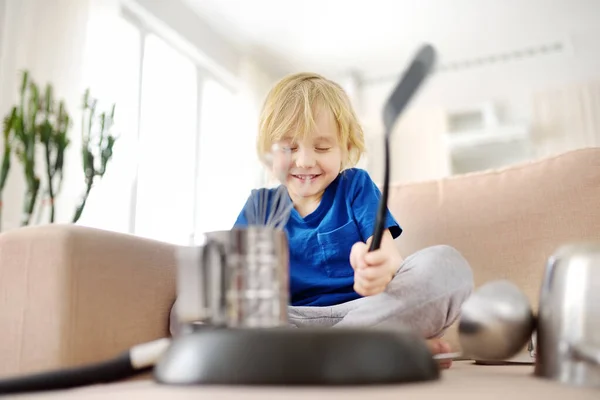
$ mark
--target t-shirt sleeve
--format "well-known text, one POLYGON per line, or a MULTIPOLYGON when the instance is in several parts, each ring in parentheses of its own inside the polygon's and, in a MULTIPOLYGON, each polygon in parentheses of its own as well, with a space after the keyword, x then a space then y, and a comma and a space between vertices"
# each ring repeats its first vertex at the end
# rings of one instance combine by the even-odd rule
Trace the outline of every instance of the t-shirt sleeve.
POLYGON ((246 210, 245 206, 239 214, 233 226, 233 228, 235 228, 239 227, 240 228, 248 226, 248 222, 246 217, 245 208, 246 210))
POLYGON ((236 220, 234 224, 233 228, 239 227, 241 228, 249 226, 248 216, 252 216, 254 212, 254 201, 255 193, 256 192, 252 191, 245 203, 236 220))
POLYGON ((233 227, 246 227, 250 225, 266 225, 269 217, 270 217, 270 204, 272 200, 272 194, 270 190, 265 188, 260 189, 253 189, 242 209, 239 214, 233 227))
MULTIPOLYGON (((381 192, 365 170, 355 169, 356 173, 350 186, 350 193, 351 208, 360 230, 361 234, 365 241, 372 236, 375 227, 381 192)), ((403 230, 391 213, 388 208, 386 212, 386 217, 384 227, 389 230, 394 239, 400 236, 403 230)))

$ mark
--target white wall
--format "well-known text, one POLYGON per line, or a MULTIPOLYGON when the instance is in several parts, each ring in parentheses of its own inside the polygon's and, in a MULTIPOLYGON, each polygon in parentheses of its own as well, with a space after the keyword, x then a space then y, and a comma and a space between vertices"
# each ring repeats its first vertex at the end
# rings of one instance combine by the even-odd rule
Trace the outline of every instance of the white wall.
POLYGON ((6 24, 5 19, 5 14, 6 0, 0 0, 0 61, 2 58, 3 41, 4 33, 4 28, 6 24))
MULTIPOLYGON (((443 71, 432 75, 409 106, 409 110, 401 120, 413 118, 405 124, 414 128, 406 135, 399 125, 393 141, 395 145, 392 176, 397 182, 441 177, 447 173, 445 155, 441 146, 441 134, 445 128, 445 123, 440 117, 446 109, 476 106, 492 100, 499 106, 504 122, 527 122, 531 116, 531 100, 535 92, 600 78, 600 46, 596 40, 600 35, 598 28, 579 31, 571 36, 571 43, 564 54, 555 54, 476 67, 455 72, 443 71), (428 115, 437 122, 438 130, 420 133, 414 118, 428 115)), ((375 180, 380 179, 379 152, 382 145, 379 136, 382 130, 381 111, 383 104, 396 82, 390 79, 380 81, 366 82, 362 87, 361 102, 364 106, 362 116, 371 145, 369 170, 373 173, 375 180)), ((430 129, 434 122, 428 121, 430 129)))

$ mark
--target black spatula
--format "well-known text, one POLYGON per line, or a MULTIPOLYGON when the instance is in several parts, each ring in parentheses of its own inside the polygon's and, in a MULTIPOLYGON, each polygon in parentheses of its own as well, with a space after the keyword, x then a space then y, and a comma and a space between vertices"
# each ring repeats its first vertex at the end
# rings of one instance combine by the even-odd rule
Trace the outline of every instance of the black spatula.
POLYGON ((383 110, 384 136, 384 179, 382 193, 380 200, 372 241, 369 250, 371 251, 379 249, 384 230, 384 226, 388 201, 390 166, 390 160, 389 143, 396 121, 427 76, 435 63, 436 55, 432 46, 428 45, 424 45, 420 49, 398 83, 385 105, 383 110))

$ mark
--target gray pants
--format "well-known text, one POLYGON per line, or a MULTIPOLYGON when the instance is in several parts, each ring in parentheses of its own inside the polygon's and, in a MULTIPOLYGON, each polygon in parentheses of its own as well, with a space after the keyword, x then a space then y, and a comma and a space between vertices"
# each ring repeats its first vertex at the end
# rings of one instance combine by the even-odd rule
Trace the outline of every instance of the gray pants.
POLYGON ((366 327, 390 329, 411 329, 426 338, 440 337, 449 326, 459 317, 462 304, 472 292, 474 283, 471 268, 461 254, 452 247, 441 245, 426 248, 407 257, 386 289, 383 293, 328 307, 289 307, 289 319, 291 324, 299 328, 316 326, 340 328, 347 327, 366 327))
MULTIPOLYGON (((289 307, 289 323, 299 328, 306 327, 363 327, 393 329, 411 329, 426 338, 440 337, 449 326, 459 317, 462 304, 472 292, 474 283, 471 268, 465 259, 454 248, 444 245, 425 248, 407 257, 386 289, 383 293, 328 307, 289 307)), ((170 329, 172 336, 179 333, 172 308, 170 322, 170 329)))

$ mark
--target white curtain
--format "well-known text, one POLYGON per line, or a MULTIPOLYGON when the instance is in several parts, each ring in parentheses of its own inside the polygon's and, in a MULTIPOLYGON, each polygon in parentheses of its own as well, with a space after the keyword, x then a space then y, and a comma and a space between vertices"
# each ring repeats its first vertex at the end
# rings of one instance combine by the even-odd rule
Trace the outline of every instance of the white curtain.
POLYGON ((536 157, 548 156, 575 149, 589 147, 595 147, 600 145, 600 81, 585 82, 537 93, 533 96, 532 137, 536 157))
MULTIPOLYGON (((18 90, 21 70, 28 70, 32 78, 42 87, 49 83, 53 84, 55 97, 65 100, 67 108, 74 120, 70 147, 66 155, 63 187, 57 203, 57 222, 66 222, 70 221, 83 186, 80 158, 80 150, 79 113, 82 95, 89 77, 84 74, 86 64, 89 65, 90 55, 87 51, 89 43, 90 33, 94 31, 90 22, 110 14, 106 10, 114 9, 117 0, 5 0, 4 14, 0 14, 1 41, 0 48, 0 114, 3 118, 18 99, 18 90)), ((25 183, 21 164, 14 159, 4 194, 3 230, 19 227, 22 212, 22 204, 25 191, 25 183)), ((37 166, 40 176, 44 170, 44 164, 40 155, 37 166)), ((104 34, 110 33, 110 28, 103 25, 104 34)), ((93 27, 99 32, 100 28, 97 22, 93 27)), ((95 49, 93 55, 98 56, 99 49, 95 49)))

